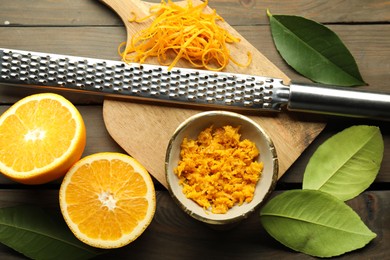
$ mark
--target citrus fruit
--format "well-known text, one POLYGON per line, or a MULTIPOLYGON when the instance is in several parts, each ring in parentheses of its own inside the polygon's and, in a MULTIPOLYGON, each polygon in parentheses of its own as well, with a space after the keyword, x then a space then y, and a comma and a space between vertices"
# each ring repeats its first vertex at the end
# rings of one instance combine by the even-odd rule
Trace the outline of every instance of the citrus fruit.
POLYGON ((70 229, 78 239, 91 246, 101 248, 117 248, 128 244, 140 236, 151 222, 155 212, 156 204, 154 184, 147 170, 135 159, 125 154, 110 152, 93 154, 83 158, 72 167, 65 176, 61 185, 59 197, 61 211, 70 229))
POLYGON ((13 105, 0 116, 0 172, 12 179, 18 182, 26 184, 42 184, 53 180, 62 177, 73 164, 80 159, 85 147, 86 141, 86 129, 82 118, 76 107, 69 101, 60 95, 51 93, 43 93, 31 95, 20 100, 13 105))

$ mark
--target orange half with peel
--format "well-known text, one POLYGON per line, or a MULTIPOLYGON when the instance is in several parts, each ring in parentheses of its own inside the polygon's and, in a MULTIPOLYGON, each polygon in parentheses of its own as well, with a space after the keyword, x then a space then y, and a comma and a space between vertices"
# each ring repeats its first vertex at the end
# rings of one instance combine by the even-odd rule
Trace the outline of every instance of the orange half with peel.
POLYGON ((56 179, 62 177, 73 164, 80 159, 86 144, 86 129, 81 115, 77 109, 70 101, 59 95, 51 93, 43 93, 28 96, 18 101, 2 114, 0 118, 0 172, 15 181, 26 184, 42 184, 56 179))
POLYGON ((156 207, 154 184, 147 170, 135 159, 125 154, 108 152, 109 153, 97 153, 83 158, 72 167, 65 176, 62 183, 59 196, 61 211, 68 226, 78 239, 91 246, 101 248, 118 248, 126 245, 133 241, 141 235, 152 221, 156 207))

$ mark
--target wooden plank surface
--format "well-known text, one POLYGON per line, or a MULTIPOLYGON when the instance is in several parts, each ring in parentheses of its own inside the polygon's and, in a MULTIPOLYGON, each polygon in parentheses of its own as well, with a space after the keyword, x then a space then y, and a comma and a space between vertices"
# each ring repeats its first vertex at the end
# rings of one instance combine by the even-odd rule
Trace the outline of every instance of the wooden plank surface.
MULTIPOLYGON (((217 230, 193 220, 176 206, 170 196, 165 191, 157 191, 157 201, 158 205, 154 219, 148 228, 136 241, 125 247, 114 250, 108 250, 107 253, 96 259, 179 259, 227 259, 231 260, 254 259, 269 259, 273 258, 290 259, 313 259, 312 257, 296 252, 284 247, 272 238, 261 225, 259 219, 259 212, 257 211, 246 220, 229 229, 223 230, 217 230)), ((358 250, 339 258, 342 259, 383 259, 390 251, 386 243, 389 238, 389 225, 390 217, 387 213, 390 209, 389 197, 390 191, 368 191, 348 203, 372 231, 376 233, 378 237, 362 250, 358 250)), ((58 190, 13 190, 0 190, 0 207, 5 207, 23 204, 34 205, 49 210, 54 210, 58 208, 57 200, 58 190)), ((20 255, 0 246, 0 259, 24 259, 20 255)), ((275 192, 273 196, 281 193, 275 192)))
MULTIPOLYGON (((325 23, 341 37, 356 59, 364 79, 370 84, 364 88, 390 92, 390 44, 390 2, 382 0, 343 0, 318 1, 304 0, 290 1, 211 0, 209 5, 214 8, 243 36, 292 79, 306 80, 289 68, 279 56, 273 45, 265 10, 269 8, 273 14, 291 14, 300 15, 325 23)), ((116 46, 127 37, 121 20, 97 0, 61 0, 57 1, 45 0, 36 1, 22 0, 0 0, 0 47, 32 50, 110 59, 117 59, 116 46)), ((270 258, 295 259, 313 259, 305 255, 291 251, 271 238, 260 225, 257 212, 232 230, 216 231, 188 217, 175 205, 165 188, 155 181, 158 199, 156 215, 151 225, 143 235, 132 244, 122 249, 112 251, 104 259, 162 259, 184 259, 202 258, 209 259, 257 259, 270 258)), ((345 259, 386 259, 390 253, 388 242, 390 237, 389 212, 390 195, 389 191, 390 175, 390 123, 366 120, 327 118, 327 127, 294 163, 278 183, 274 195, 284 190, 301 188, 303 172, 310 157, 320 144, 335 133, 351 125, 362 124, 378 125, 381 129, 385 144, 384 160, 377 178, 368 190, 348 203, 356 210, 363 220, 378 236, 364 248, 338 258, 345 259)), ((102 110, 103 99, 95 97, 70 94, 63 94, 76 104, 82 114, 87 126, 87 145, 84 155, 105 151, 124 151, 109 135, 104 126, 102 110)), ((15 183, 0 176, 0 207, 24 204, 32 204, 58 211, 57 197, 60 180, 50 184, 33 187, 26 187, 15 183)), ((21 89, 8 86, 0 86, 0 114, 19 98, 41 91, 30 89, 21 89)), ((0 259, 25 259, 22 255, 0 244, 0 259)))
MULTIPOLYGON (((214 8, 232 25, 247 25, 268 24, 268 19, 265 14, 265 10, 268 9, 275 14, 283 14, 298 15, 324 23, 376 23, 381 22, 385 23, 390 21, 389 5, 388 1, 380 0, 372 0, 368 1, 360 0, 334 0, 330 1, 324 0, 301 0, 297 1, 285 0, 273 1, 275 0, 210 0, 209 5, 214 8)), ((49 0, 42 0, 32 2, 28 0, 0 0, 0 12, 1 24, 7 21, 14 26, 29 26, 46 25, 50 26, 65 25, 73 26, 86 25, 97 25, 101 26, 122 25, 121 20, 113 13, 107 13, 105 9, 100 6, 99 0, 59 0, 55 1, 49 0)), ((161 0, 150 0, 148 1, 157 3, 161 0)))

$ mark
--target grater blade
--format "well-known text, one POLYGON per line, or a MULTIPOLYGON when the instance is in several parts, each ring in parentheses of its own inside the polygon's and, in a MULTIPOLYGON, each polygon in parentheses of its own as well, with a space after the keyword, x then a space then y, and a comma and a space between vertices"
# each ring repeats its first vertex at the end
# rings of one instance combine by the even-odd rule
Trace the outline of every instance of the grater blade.
POLYGON ((81 57, 6 49, 0 49, 0 83, 14 85, 64 90, 125 98, 160 102, 177 103, 206 106, 223 106, 246 110, 257 110, 280 111, 282 106, 288 103, 289 87, 283 84, 281 79, 276 79, 268 77, 209 71, 193 69, 175 68, 169 71, 167 66, 163 66, 133 63, 129 64, 123 62, 81 57))

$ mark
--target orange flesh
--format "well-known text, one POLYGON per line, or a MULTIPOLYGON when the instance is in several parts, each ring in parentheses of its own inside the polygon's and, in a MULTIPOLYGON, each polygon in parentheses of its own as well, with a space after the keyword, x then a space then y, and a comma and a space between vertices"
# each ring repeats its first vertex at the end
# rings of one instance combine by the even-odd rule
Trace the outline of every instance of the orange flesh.
POLYGON ((70 113, 64 108, 59 112, 60 116, 53 115, 53 109, 41 108, 43 102, 51 102, 43 99, 41 104, 36 103, 36 110, 32 109, 30 103, 19 108, 19 110, 25 110, 17 113, 26 115, 26 120, 22 121, 15 115, 8 118, 0 129, 1 133, 3 127, 12 126, 15 130, 10 132, 2 138, 7 139, 7 143, 11 144, 9 148, 9 152, 4 154, 6 158, 2 161, 7 162, 9 167, 13 166, 14 170, 22 172, 32 171, 35 168, 40 168, 49 164, 62 155, 69 147, 75 132, 75 123, 70 113), (64 121, 71 121, 73 127, 63 128, 64 121), (44 137, 45 140, 41 140, 40 137, 44 137), (24 134, 14 134, 15 132, 24 134), (56 129, 52 132, 50 129, 56 129), (47 153, 43 151, 51 151, 47 153))
POLYGON ((129 165, 119 160, 99 160, 83 166, 78 169, 72 177, 71 183, 67 186, 66 197, 67 209, 70 217, 74 223, 78 226, 81 232, 86 234, 91 238, 107 240, 115 240, 121 238, 124 234, 131 233, 137 225, 139 221, 143 220, 147 212, 148 202, 144 197, 147 191, 146 185, 142 177, 129 165), (114 169, 120 169, 118 172, 114 169))

